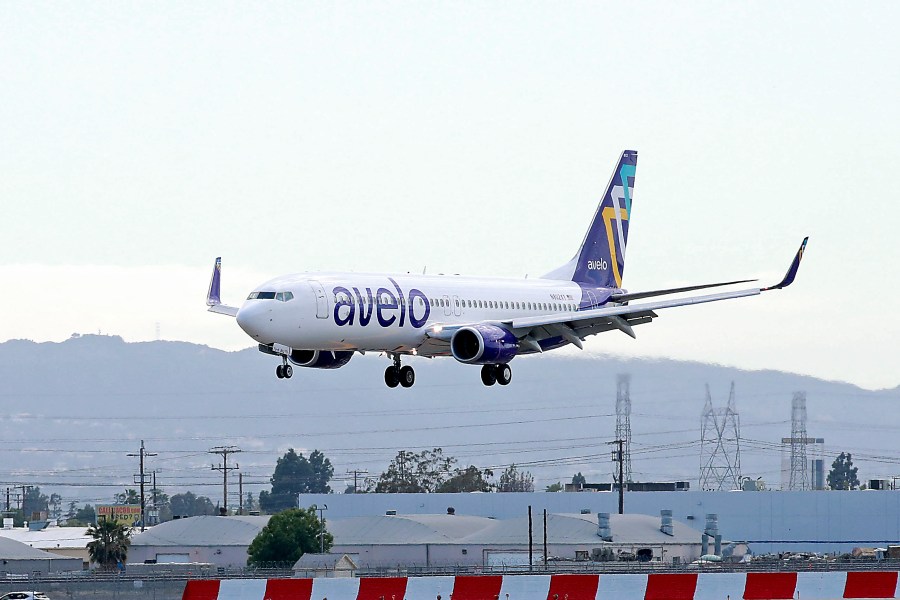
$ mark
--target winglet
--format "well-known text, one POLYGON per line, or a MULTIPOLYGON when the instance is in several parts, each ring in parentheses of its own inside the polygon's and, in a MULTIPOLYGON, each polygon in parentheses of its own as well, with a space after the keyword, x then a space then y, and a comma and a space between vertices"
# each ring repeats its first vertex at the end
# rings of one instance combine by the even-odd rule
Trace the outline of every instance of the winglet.
POLYGON ((216 306, 221 304, 220 292, 221 280, 221 257, 216 257, 214 268, 211 278, 206 302, 209 307, 216 306))
POLYGON ((775 285, 761 289, 761 291, 765 291, 784 288, 790 285, 794 280, 798 271, 801 260, 809 237, 805 237, 786 274, 782 281, 775 285))

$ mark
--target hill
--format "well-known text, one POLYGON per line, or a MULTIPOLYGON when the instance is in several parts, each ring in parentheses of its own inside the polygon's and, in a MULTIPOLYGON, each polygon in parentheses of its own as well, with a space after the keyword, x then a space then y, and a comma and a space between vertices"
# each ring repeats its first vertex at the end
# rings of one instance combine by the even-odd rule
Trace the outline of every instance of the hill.
MULTIPOLYGON (((244 451, 237 456, 247 490, 264 490, 277 458, 290 446, 300 450, 320 449, 333 461, 337 477, 357 467, 377 476, 399 449, 442 447, 462 464, 501 467, 514 462, 533 472, 540 487, 581 471, 591 480, 607 480, 612 467, 606 442, 614 437, 616 378, 621 372, 631 374, 633 469, 636 480, 689 480, 696 486, 700 460, 700 417, 709 383, 715 406, 725 406, 731 381, 735 382, 743 445, 741 460, 744 474, 779 486, 781 464, 780 439, 790 435, 791 397, 796 390, 807 392, 808 436, 825 438, 827 466, 840 451, 852 450, 862 478, 894 474, 900 457, 894 439, 900 427, 900 388, 871 392, 848 384, 774 371, 752 371, 684 361, 633 359, 594 354, 525 357, 514 360, 514 378, 510 387, 482 387, 477 369, 448 360, 414 360, 418 376, 414 389, 387 389, 381 381, 387 359, 358 355, 340 371, 297 369, 291 381, 274 378, 275 360, 252 349, 232 353, 183 342, 127 343, 115 336, 85 335, 56 344, 16 340, 0 344, 0 377, 4 407, 0 419, 0 479, 8 484, 33 482, 65 496, 102 500, 132 482, 138 461, 125 455, 138 449, 141 438, 156 456, 147 462, 169 494, 187 488, 214 498, 221 497, 221 474, 211 471, 209 447, 234 444, 244 451)), ((345 484, 339 481, 331 486, 341 492, 345 484)))

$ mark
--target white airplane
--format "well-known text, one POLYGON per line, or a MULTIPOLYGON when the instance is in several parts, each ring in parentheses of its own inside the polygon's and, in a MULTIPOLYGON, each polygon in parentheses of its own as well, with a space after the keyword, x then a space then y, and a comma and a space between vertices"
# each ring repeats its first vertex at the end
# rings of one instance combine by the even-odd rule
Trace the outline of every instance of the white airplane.
POLYGON ((808 238, 804 239, 783 280, 774 286, 632 304, 634 300, 754 281, 743 280, 633 293, 621 288, 631 211, 637 151, 623 151, 581 246, 569 262, 540 278, 524 280, 433 275, 330 273, 304 273, 281 276, 259 285, 238 308, 220 303, 221 259, 217 257, 206 301, 210 311, 235 317, 239 326, 259 344, 259 351, 282 358, 275 371, 278 378, 291 378, 294 366, 332 370, 344 366, 355 353, 383 352, 393 361, 383 376, 388 387, 411 387, 416 379, 412 366, 400 364, 402 356, 451 357, 464 364, 480 365, 483 385, 510 384, 512 374, 509 363, 516 355, 538 353, 572 344, 580 348, 585 337, 614 329, 635 338, 633 327, 652 321, 659 309, 739 298, 789 286, 794 281, 808 238))

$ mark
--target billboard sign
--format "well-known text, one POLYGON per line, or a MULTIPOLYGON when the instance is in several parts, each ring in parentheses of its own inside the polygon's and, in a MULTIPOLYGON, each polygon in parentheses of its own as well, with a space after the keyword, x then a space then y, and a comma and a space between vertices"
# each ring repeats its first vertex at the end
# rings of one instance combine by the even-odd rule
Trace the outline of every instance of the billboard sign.
POLYGON ((98 523, 102 521, 108 521, 110 520, 118 522, 130 527, 134 527, 140 523, 141 513, 141 507, 138 505, 96 505, 96 514, 98 523))

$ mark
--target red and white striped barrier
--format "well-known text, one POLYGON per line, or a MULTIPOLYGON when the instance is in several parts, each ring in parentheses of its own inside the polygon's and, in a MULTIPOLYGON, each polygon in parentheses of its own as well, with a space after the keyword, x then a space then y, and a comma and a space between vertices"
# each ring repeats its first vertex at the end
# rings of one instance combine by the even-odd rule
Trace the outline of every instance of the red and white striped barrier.
POLYGON ((187 583, 181 600, 437 600, 485 600, 806 600, 875 599, 898 598, 898 571, 867 571, 862 572, 622 574, 501 575, 392 578, 357 578, 192 580, 187 583))

